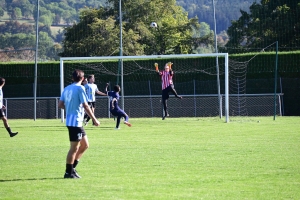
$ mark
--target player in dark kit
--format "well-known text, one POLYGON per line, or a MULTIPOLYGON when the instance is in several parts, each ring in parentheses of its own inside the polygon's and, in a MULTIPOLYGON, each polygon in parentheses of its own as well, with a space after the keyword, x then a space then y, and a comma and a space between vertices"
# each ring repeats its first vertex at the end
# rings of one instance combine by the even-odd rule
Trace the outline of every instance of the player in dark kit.
POLYGON ((115 85, 114 87, 114 91, 107 91, 109 84, 107 84, 106 89, 107 94, 110 98, 110 110, 111 114, 117 117, 116 129, 119 129, 120 121, 123 116, 124 120, 124 124, 125 124, 130 127, 131 127, 131 124, 129 122, 129 116, 118 106, 119 94, 120 90, 120 86, 119 85, 115 85))
POLYGON ((163 121, 165 118, 165 117, 169 116, 167 109, 167 101, 169 97, 169 92, 173 93, 177 98, 182 99, 182 97, 178 95, 174 87, 173 81, 172 79, 174 74, 171 68, 173 63, 169 62, 165 64, 164 71, 159 71, 157 62, 155 64, 156 72, 161 76, 162 84, 162 101, 164 112, 162 118, 163 121))

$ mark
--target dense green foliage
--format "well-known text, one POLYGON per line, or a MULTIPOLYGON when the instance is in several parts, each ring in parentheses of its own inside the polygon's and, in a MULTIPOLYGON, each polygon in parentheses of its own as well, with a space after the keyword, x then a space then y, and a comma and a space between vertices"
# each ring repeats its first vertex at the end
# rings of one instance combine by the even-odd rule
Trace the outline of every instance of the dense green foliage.
MULTIPOLYGON (((240 10, 248 11, 251 4, 257 0, 215 0, 216 22, 216 28, 218 34, 224 30, 226 30, 231 25, 231 21, 238 19, 241 15, 240 10)), ((177 4, 182 6, 188 13, 189 17, 193 17, 197 16, 201 22, 205 22, 213 29, 214 25, 213 10, 213 0, 177 0, 177 4)))
MULTIPOLYGON (((77 1, 71 0, 62 1, 58 0, 39 0, 40 4, 40 18, 46 18, 56 24, 65 23, 71 23, 77 20, 79 15, 79 10, 84 7, 91 7, 98 8, 105 5, 106 0, 97 0, 99 1, 91 0, 81 0, 77 1)), ((36 17, 34 11, 35 13, 36 1, 34 0, 0 0, 0 4, 2 9, 6 11, 11 19, 17 19, 21 17, 32 18, 36 17), (16 11, 21 11, 20 15, 18 16, 16 11)))
MULTIPOLYGON (((214 52, 214 31, 210 31, 214 28, 213 9, 212 0, 170 0, 166 1, 154 0, 134 0, 132 1, 122 1, 123 21, 123 55, 190 53, 207 53, 214 52), (158 22, 158 28, 150 29, 148 24, 153 21, 158 22)), ((57 0, 40 0, 40 7, 39 30, 41 34, 39 56, 39 60, 51 60, 58 59, 58 54, 65 56, 89 56, 114 55, 119 54, 119 0, 102 0, 98 1, 92 0, 67 0, 63 1, 57 0), (53 29, 52 25, 61 26, 53 29)), ((279 50, 283 51, 299 49, 300 43, 299 28, 300 8, 299 1, 273 1, 263 0, 259 2, 255 0, 244 1, 240 0, 216 0, 215 4, 219 51, 232 53, 258 51, 279 40, 279 50), (229 41, 226 48, 222 47, 229 41)), ((0 61, 19 60, 33 60, 35 29, 33 24, 36 17, 36 0, 0 0, 0 51, 5 51, 4 53, 0 52, 0 61)))
MULTIPOLYGON (((201 53, 214 52, 213 41, 214 34, 210 29, 212 26, 212 10, 208 1, 201 2, 177 1, 131 1, 129 2, 123 1, 123 37, 124 55, 159 54, 184 53, 190 52, 201 53), (149 30, 149 22, 156 21, 160 25, 158 29, 154 30, 149 30), (191 18, 196 16, 200 16, 201 26, 194 26, 196 21, 191 18), (182 9, 174 4, 176 3, 184 7, 187 13, 184 13, 182 9), (190 8, 196 5, 203 5, 191 10, 190 8), (195 27, 191 34, 191 25, 195 27), (187 25, 187 14, 190 19, 187 25), (169 14, 169 18, 161 17, 169 14), (205 31, 206 35, 202 35, 205 31)), ((78 39, 74 40, 74 36, 66 35, 68 41, 64 42, 65 52, 61 55, 68 55, 76 56, 85 55, 89 56, 94 55, 105 55, 118 54, 119 27, 118 24, 118 1, 110 1, 104 0, 98 1, 88 0, 74 1, 70 0, 62 1, 58 1, 40 0, 40 11, 39 30, 48 33, 48 37, 44 37, 47 41, 41 43, 40 47, 44 49, 39 52, 39 56, 42 60, 49 59, 57 59, 57 54, 62 51, 63 31, 60 31, 56 34, 51 33, 50 25, 70 25, 77 21, 75 30, 82 28, 91 29, 87 33, 93 34, 89 36, 85 33, 81 36, 76 33, 78 39), (102 12, 97 14, 99 19, 97 22, 89 21, 90 24, 84 24, 85 20, 79 21, 88 15, 95 16, 95 12, 102 12), (82 48, 82 44, 92 41, 91 45, 83 45, 88 48, 82 48), (98 33, 97 30, 101 25, 104 32, 98 33), (49 46, 41 46, 49 43, 51 39, 53 44, 49 46), (74 41, 80 41, 76 45, 74 41), (80 10, 85 7, 84 11, 80 10), (100 35, 103 37, 96 37, 100 35)), ((33 26, 26 23, 5 21, 0 27, 0 32, 6 35, 1 37, 2 49, 12 51, 18 49, 34 49, 34 42, 29 40, 23 44, 22 42, 4 42, 2 41, 22 40, 27 39, 8 30, 12 27, 22 33, 26 32, 25 26, 32 27, 30 33, 25 37, 34 37, 35 33, 33 26), (15 44, 5 46, 4 44, 15 44)), ((31 20, 36 17, 34 13, 36 8, 36 1, 30 0, 0 0, 0 17, 7 13, 10 20, 31 20)), ((4 61, 10 60, 32 59, 33 52, 24 51, 19 51, 20 56, 9 52, 5 55, 0 54, 0 59, 4 61)), ((226 7, 228 3, 219 1, 216 5, 217 14, 227 12, 227 15, 234 13, 239 13, 237 8, 234 12, 228 10, 220 9, 221 5, 226 7)), ((221 33, 218 39, 220 46, 226 44, 228 37, 226 33, 221 33)), ((242 8, 247 7, 247 2, 242 3, 237 1, 234 5, 242 8)), ((223 21, 218 22, 218 29, 224 30, 223 25, 228 24, 223 21)), ((225 20, 224 13, 220 20, 225 20)), ((66 29, 71 32, 70 28, 66 29)))
MULTIPOLYGON (((37 1, 33 0, 0 0, 0 17, 4 18, 4 12, 8 15, 3 24, 0 24, 0 48, 8 52, 0 54, 0 60, 4 61, 15 60, 33 60, 35 44, 35 29, 33 23, 36 16, 36 5, 37 1), (25 23, 18 22, 17 20, 25 20, 25 23), (15 49, 19 53, 14 53, 15 49)), ((57 59, 58 55, 62 48, 60 44, 62 40, 63 31, 59 31, 58 34, 53 34, 50 28, 51 25, 65 25, 72 24, 78 20, 80 9, 87 7, 93 7, 98 8, 101 6, 105 5, 106 0, 101 0, 97 1, 93 0, 85 0, 77 1, 69 0, 65 1, 55 0, 56 1, 48 0, 39 0, 40 5, 39 22, 39 55, 40 60, 57 59)))
POLYGON ((228 30, 228 34, 231 40, 227 43, 225 51, 230 53, 233 52, 247 52, 253 50, 261 49, 277 41, 279 45, 279 49, 283 51, 290 50, 295 50, 299 49, 300 43, 300 1, 289 1, 291 0, 276 1, 262 0, 260 4, 256 3, 253 3, 250 8, 250 13, 241 10, 242 16, 237 20, 232 22, 232 24, 228 30))
MULTIPOLYGON (((180 54, 191 53, 193 45, 193 37, 194 31, 199 29, 198 19, 194 18, 188 19, 187 15, 180 6, 177 6, 175 0, 161 1, 150 1, 136 0, 123 3, 122 8, 125 11, 122 16, 123 22, 122 26, 123 50, 123 55, 180 54), (158 24, 158 28, 151 28, 150 23, 154 21, 158 24)), ((119 0, 111 1, 112 7, 108 8, 94 9, 86 9, 81 12, 79 23, 75 24, 66 30, 66 37, 63 43, 64 51, 61 55, 65 57, 70 56, 98 56, 119 54, 119 40, 120 36, 119 23, 119 0)))
MULTIPOLYGON (((110 5, 106 0, 101 0, 97 1, 93 0, 82 0, 78 1, 70 0, 61 1, 57 0, 54 1, 50 0, 40 0, 40 4, 43 11, 42 18, 46 17, 50 19, 54 24, 67 23, 71 23, 78 20, 79 10, 85 7, 98 8, 102 6, 103 7, 110 5), (47 10, 48 16, 46 13, 47 10)), ((238 18, 240 15, 239 9, 247 11, 249 10, 249 6, 256 0, 249 0, 245 1, 241 0, 233 0, 229 1, 223 0, 216 1, 217 29, 217 33, 227 29, 231 24, 231 20, 239 19, 238 18)), ((211 0, 176 0, 177 4, 183 7, 188 13, 189 19, 197 16, 201 22, 207 22, 212 28, 214 23, 213 21, 212 2, 211 0)), ((1 16, 1 8, 3 11, 7 11, 11 19, 17 19, 16 12, 15 10, 21 10, 21 16, 27 18, 34 18, 34 10, 36 5, 36 1, 32 0, 13 0, 15 1, 7 0, 0 0, 0 18, 1 16)))

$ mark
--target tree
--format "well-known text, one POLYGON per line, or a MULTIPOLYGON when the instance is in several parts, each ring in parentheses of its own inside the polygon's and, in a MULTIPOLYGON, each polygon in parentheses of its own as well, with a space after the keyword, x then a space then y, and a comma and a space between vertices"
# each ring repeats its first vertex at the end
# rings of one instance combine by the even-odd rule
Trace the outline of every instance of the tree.
POLYGON ((253 49, 261 49, 277 41, 278 41, 280 50, 294 50, 300 46, 300 3, 296 1, 285 0, 279 1, 262 0, 261 4, 253 3, 250 8, 250 13, 241 10, 242 15, 237 21, 233 21, 231 26, 228 29, 228 33, 230 40, 227 44, 228 52, 244 52, 253 49))
MULTIPOLYGON (((132 1, 122 1, 122 13, 123 25, 122 29, 123 45, 123 49, 124 55, 163 54, 171 54, 188 53, 192 52, 193 36, 193 30, 199 28, 198 18, 187 19, 187 13, 183 11, 182 7, 176 5, 176 0, 167 0, 163 1, 159 0, 146 1, 142 0, 134 0, 132 1), (150 28, 150 24, 154 20, 158 25, 157 29, 150 28)), ((66 28, 65 40, 63 41, 64 51, 61 55, 66 56, 74 56, 111 55, 113 52, 118 53, 120 37, 119 12, 119 0, 107 0, 112 6, 107 8, 93 9, 87 8, 81 12, 79 23, 70 28, 66 28)))
POLYGON ((22 33, 30 34, 34 32, 34 25, 29 24, 25 23, 22 23, 22 24, 17 21, 5 21, 5 23, 4 24, 0 24, 0 33, 9 33, 13 34, 22 33))
POLYGON ((16 6, 13 10, 11 17, 11 18, 15 20, 18 19, 22 17, 22 13, 20 8, 17 7, 16 6))
POLYGON ((94 56, 109 55, 113 52, 115 52, 119 45, 118 40, 119 42, 118 33, 120 32, 118 26, 115 26, 115 20, 111 17, 104 19, 100 19, 102 14, 106 12, 103 8, 98 10, 94 9, 85 9, 81 12, 80 21, 78 24, 75 24, 71 27, 66 28, 65 33, 65 38, 63 42, 64 51, 59 55, 64 56, 94 56))
POLYGON ((44 60, 48 59, 47 55, 52 49, 50 48, 52 48, 54 44, 53 45, 53 41, 51 37, 49 37, 47 32, 41 32, 43 31, 39 32, 39 47, 38 52, 39 58, 40 58, 44 60))
MULTIPOLYGON (((217 29, 217 34, 224 30, 227 30, 230 25, 232 20, 237 20, 240 16, 240 9, 248 11, 251 4, 258 0, 215 0, 215 5, 217 29)), ((213 9, 212 0, 177 0, 177 4, 181 6, 188 11, 189 17, 193 17, 197 16, 201 22, 209 23, 210 27, 214 27, 213 9)))
POLYGON ((34 47, 35 43, 35 35, 31 34, 27 34, 23 33, 13 34, 8 33, 4 34, 1 34, 0 37, 0 49, 8 48, 17 49, 30 48, 34 47))
POLYGON ((200 30, 199 28, 200 33, 200 37, 204 36, 209 35, 211 30, 209 24, 205 23, 206 22, 201 22, 200 25, 200 30))
POLYGON ((39 21, 41 24, 42 27, 43 25, 46 26, 50 27, 52 25, 53 19, 50 15, 50 17, 47 15, 42 15, 41 17, 40 15, 39 21))
POLYGON ((11 5, 14 9, 16 8, 20 8, 23 15, 24 16, 28 18, 33 15, 33 10, 34 6, 28 1, 30 0, 16 0, 12 1, 11 5))
POLYGON ((2 7, 0 7, 0 17, 4 16, 4 9, 3 11, 2 7))
POLYGON ((193 35, 193 53, 211 53, 215 51, 214 48, 214 33, 211 29, 210 31, 210 26, 206 23, 201 21, 199 29, 195 29, 193 35))

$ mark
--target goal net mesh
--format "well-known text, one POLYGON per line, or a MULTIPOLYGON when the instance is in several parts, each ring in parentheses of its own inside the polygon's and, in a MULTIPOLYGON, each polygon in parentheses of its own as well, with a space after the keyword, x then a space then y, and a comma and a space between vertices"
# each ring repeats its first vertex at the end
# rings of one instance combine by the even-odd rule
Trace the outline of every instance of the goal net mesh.
MULTIPOLYGON (((184 58, 180 57, 141 59, 124 59, 121 61, 117 59, 99 59, 83 60, 79 57, 78 60, 64 61, 63 65, 64 75, 64 86, 68 85, 72 83, 71 74, 76 69, 80 69, 84 71, 86 77, 91 74, 95 75, 95 81, 100 91, 104 90, 106 83, 110 83, 110 89, 116 84, 121 85, 121 80, 123 80, 123 88, 124 102, 120 101, 121 107, 124 103, 124 110, 132 117, 161 117, 162 113, 161 96, 162 91, 161 84, 161 79, 155 71, 154 63, 158 63, 159 70, 162 70, 167 62, 173 62, 172 69, 174 73, 173 79, 175 88, 178 94, 183 96, 182 101, 171 95, 168 101, 168 109, 171 117, 215 117, 220 115, 219 103, 221 103, 223 117, 225 114, 225 100, 224 96, 225 92, 225 60, 223 55, 218 57, 216 56, 184 58), (221 102, 218 97, 217 70, 219 71, 221 102), (218 59, 218 69, 216 63, 216 59, 218 59)), ((274 106, 274 96, 248 95, 246 89, 247 62, 238 62, 233 60, 229 60, 229 116, 259 116, 272 115, 274 106)), ((108 97, 97 96, 96 107, 96 117, 105 117, 109 116, 108 103, 108 97)))

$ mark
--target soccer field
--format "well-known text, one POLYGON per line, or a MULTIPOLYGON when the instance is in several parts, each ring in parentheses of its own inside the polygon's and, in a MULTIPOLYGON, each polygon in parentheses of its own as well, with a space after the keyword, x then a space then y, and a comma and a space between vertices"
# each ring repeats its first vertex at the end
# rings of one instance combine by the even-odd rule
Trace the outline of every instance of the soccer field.
POLYGON ((9 120, 12 130, 20 132, 16 137, 10 138, 2 124, 0 153, 0 199, 131 199, 151 200, 162 199, 271 199, 300 199, 300 117, 279 117, 274 121, 272 117, 249 118, 239 120, 235 120, 227 124, 217 118, 169 118, 163 121, 159 118, 148 118, 130 119, 132 127, 121 124, 121 130, 114 130, 115 122, 111 119, 100 119, 101 127, 85 126, 90 143, 90 147, 83 156, 77 168, 78 173, 83 177, 80 179, 63 179, 66 155, 69 148, 68 134, 65 125, 58 120, 9 120))

